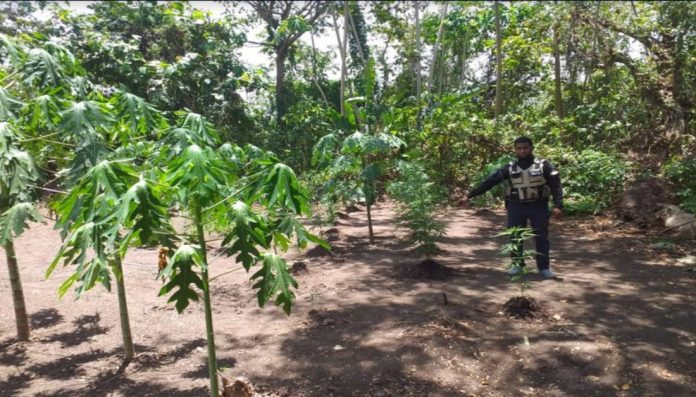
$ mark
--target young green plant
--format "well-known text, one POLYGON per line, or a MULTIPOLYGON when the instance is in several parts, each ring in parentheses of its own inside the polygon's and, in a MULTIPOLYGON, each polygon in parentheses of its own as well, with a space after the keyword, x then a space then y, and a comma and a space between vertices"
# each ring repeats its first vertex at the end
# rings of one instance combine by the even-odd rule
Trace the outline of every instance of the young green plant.
POLYGON ((525 227, 514 226, 506 229, 502 232, 496 235, 496 237, 507 237, 509 241, 500 248, 501 255, 510 255, 510 260, 506 266, 506 270, 514 273, 511 277, 511 281, 519 283, 521 295, 524 295, 525 291, 531 287, 525 277, 529 271, 525 265, 525 260, 535 258, 536 251, 524 250, 523 246, 524 241, 535 236, 533 230, 525 227))
POLYGON ((435 217, 437 210, 443 199, 444 195, 427 174, 422 165, 401 159, 396 166, 399 177, 389 185, 387 190, 391 197, 398 201, 399 220, 411 230, 409 242, 416 245, 416 251, 424 255, 429 259, 440 251, 437 242, 445 233, 446 225, 435 217))

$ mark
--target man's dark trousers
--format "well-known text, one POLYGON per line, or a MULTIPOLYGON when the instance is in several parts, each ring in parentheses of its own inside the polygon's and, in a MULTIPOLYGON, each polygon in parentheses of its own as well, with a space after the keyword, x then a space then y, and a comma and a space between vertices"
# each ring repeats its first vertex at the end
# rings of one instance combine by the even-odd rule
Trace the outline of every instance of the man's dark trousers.
MULTIPOLYGON (((536 254, 536 262, 539 270, 549 269, 550 265, 549 255, 550 245, 548 237, 549 215, 548 200, 540 200, 542 201, 524 203, 509 201, 506 204, 508 216, 508 227, 518 226, 526 228, 528 219, 535 235, 536 254)), ((519 247, 519 253, 524 248, 519 247)))

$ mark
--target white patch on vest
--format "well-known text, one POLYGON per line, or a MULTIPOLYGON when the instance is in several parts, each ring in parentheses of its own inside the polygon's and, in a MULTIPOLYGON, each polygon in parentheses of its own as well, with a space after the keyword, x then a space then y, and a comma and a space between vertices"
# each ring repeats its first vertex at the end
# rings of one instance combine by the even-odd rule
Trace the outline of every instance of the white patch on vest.
POLYGON ((535 159, 533 163, 528 169, 524 170, 515 163, 510 163, 509 172, 509 189, 505 192, 511 195, 513 188, 517 193, 518 200, 523 201, 535 200, 540 198, 540 194, 544 197, 548 197, 549 193, 546 180, 543 175, 543 159, 535 159))

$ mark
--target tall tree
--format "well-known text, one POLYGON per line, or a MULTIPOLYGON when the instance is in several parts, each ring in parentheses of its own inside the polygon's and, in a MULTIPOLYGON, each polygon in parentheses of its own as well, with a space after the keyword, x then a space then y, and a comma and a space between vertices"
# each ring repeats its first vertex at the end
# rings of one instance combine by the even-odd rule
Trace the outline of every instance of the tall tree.
POLYGON ((340 80, 339 95, 340 109, 341 115, 345 115, 345 108, 344 104, 345 98, 345 93, 347 74, 347 52, 348 30, 348 6, 346 3, 343 9, 343 38, 341 38, 341 34, 340 27, 337 20, 336 14, 332 12, 333 25, 337 40, 341 62, 340 80))
POLYGON ((303 2, 289 1, 246 1, 263 21, 266 25, 267 38, 266 45, 271 48, 274 54, 276 71, 275 100, 277 125, 283 129, 283 117, 287 111, 285 83, 286 73, 286 62, 290 53, 291 46, 315 23, 327 12, 332 3, 318 0, 303 2))
POLYGON ((500 16, 500 9, 499 0, 494 2, 496 40, 495 38, 496 56, 496 79, 495 102, 495 119, 497 123, 502 112, 503 103, 502 86, 502 49, 501 51, 502 43, 501 25, 500 16))
POLYGON ((432 58, 429 72, 428 83, 428 89, 432 94, 433 88, 433 83, 435 74, 437 58, 441 43, 444 29, 446 21, 446 17, 448 8, 448 4, 446 3, 441 7, 440 20, 436 41, 433 50, 432 58))
POLYGON ((613 5, 611 16, 599 9, 592 14, 582 7, 579 16, 586 23, 598 31, 598 38, 604 45, 597 53, 598 61, 606 67, 621 63, 627 68, 639 89, 640 94, 650 105, 659 110, 661 126, 664 130, 662 136, 667 141, 674 141, 688 134, 689 118, 694 108, 693 96, 689 95, 684 77, 689 39, 693 47, 694 26, 696 22, 696 9, 688 2, 666 2, 653 4, 638 4, 642 7, 651 7, 657 18, 651 19, 623 15, 628 19, 636 22, 632 24, 616 21, 614 14, 627 15, 628 11, 618 5, 613 5), (648 68, 632 58, 624 49, 618 48, 617 38, 611 41, 601 35, 614 38, 619 34, 630 38, 643 45, 647 51, 647 56, 653 66, 648 68))
MULTIPOLYGON (((561 119, 564 117, 562 96, 561 75, 559 41, 559 26, 560 22, 557 18, 553 26, 553 46, 554 66, 554 70, 555 104, 557 116, 561 119)), ((556 1, 556 9, 558 6, 558 2, 556 1)))
POLYGON ((420 56, 421 52, 421 36, 420 9, 419 1, 414 1, 415 23, 416 48, 415 65, 416 90, 417 112, 418 110, 417 119, 417 129, 420 130, 421 126, 420 112, 422 88, 421 69, 421 60, 420 56))

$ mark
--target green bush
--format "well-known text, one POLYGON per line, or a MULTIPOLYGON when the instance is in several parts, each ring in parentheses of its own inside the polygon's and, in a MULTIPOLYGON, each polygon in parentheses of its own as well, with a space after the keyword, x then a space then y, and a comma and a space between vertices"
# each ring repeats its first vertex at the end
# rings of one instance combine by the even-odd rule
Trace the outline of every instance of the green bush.
POLYGON ((579 153, 575 153, 565 150, 559 149, 552 152, 547 152, 549 161, 559 170, 564 190, 565 202, 565 210, 567 214, 576 214, 597 213, 613 204, 619 197, 622 191, 627 171, 627 163, 617 156, 592 149, 586 149, 579 153))
POLYGON ((665 177, 675 184, 677 191, 676 193, 679 199, 680 207, 689 212, 696 213, 696 178, 693 176, 696 175, 696 159, 692 158, 688 159, 683 159, 675 158, 665 165, 664 170, 665 177))

